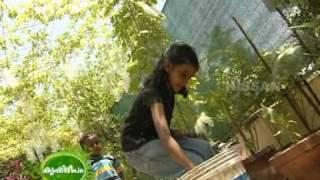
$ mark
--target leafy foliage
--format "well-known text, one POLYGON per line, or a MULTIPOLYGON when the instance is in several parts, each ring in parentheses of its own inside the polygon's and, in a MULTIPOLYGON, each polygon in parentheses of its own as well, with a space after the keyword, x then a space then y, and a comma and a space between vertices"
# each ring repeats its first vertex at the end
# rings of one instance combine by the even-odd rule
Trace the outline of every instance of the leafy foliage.
POLYGON ((155 0, 151 0, 139 1, 127 0, 129 1, 123 1, 118 5, 122 8, 111 17, 111 21, 114 26, 113 32, 117 36, 118 40, 123 48, 129 52, 130 64, 128 70, 131 76, 131 90, 137 90, 142 79, 146 78, 146 74, 150 73, 154 66, 155 62, 164 49, 168 43, 168 39, 167 35, 163 29, 162 24, 163 16, 149 5, 153 5, 157 2, 155 0))
POLYGON ((277 2, 277 5, 281 7, 291 7, 292 10, 289 13, 289 17, 288 17, 293 27, 290 27, 294 29, 300 30, 304 36, 305 42, 312 51, 312 53, 313 53, 319 56, 320 40, 320 21, 319 17, 320 13, 320 5, 319 1, 315 0, 282 0, 277 2))
MULTIPOLYGON (((17 4, 0 1, 1 16, 0 37, 0 94, 1 98, 0 107, 1 114, 0 119, 1 126, 0 131, 0 162, 25 154, 30 162, 40 163, 48 153, 69 147, 79 149, 78 142, 79 133, 85 131, 95 131, 103 138, 108 151, 121 157, 119 143, 119 131, 121 119, 112 113, 112 109, 129 87, 138 87, 142 77, 151 70, 154 60, 162 51, 167 42, 166 34, 162 27, 163 16, 151 7, 157 2, 153 0, 140 1, 114 0, 107 1, 75 0, 54 1, 46 0, 32 0, 17 4)), ((139 174, 127 174, 128 179, 139 174)))

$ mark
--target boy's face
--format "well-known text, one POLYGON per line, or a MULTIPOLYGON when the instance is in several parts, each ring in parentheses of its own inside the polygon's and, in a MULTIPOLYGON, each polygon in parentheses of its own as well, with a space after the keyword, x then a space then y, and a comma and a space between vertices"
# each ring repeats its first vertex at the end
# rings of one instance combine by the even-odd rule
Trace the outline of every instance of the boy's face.
POLYGON ((98 137, 96 136, 98 135, 93 135, 89 136, 86 142, 86 145, 91 154, 98 155, 100 155, 102 151, 102 145, 98 137))

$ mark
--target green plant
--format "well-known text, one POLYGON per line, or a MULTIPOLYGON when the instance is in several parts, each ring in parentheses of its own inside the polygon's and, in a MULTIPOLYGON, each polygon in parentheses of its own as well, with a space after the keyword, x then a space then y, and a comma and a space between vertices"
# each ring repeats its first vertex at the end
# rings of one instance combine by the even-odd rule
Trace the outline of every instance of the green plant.
POLYGON ((293 120, 290 120, 288 114, 281 113, 270 107, 263 106, 262 114, 263 116, 262 117, 270 122, 276 128, 274 136, 285 141, 282 143, 285 144, 288 142, 298 142, 301 138, 301 134, 298 133, 297 128, 297 122, 293 120))

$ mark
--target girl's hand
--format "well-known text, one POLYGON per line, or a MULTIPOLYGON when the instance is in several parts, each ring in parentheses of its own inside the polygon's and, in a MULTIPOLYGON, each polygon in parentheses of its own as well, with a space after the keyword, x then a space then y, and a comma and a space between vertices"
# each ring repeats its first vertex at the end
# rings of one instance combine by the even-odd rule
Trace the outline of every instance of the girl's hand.
POLYGON ((187 171, 188 171, 192 170, 195 166, 192 162, 187 168, 186 167, 187 171))

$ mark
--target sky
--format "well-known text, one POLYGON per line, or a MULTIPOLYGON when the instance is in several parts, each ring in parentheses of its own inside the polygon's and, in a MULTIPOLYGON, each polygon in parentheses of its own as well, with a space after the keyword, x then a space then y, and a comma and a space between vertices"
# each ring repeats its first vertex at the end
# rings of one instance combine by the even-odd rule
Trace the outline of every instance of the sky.
POLYGON ((161 12, 163 7, 164 7, 164 3, 165 5, 166 0, 158 0, 158 2, 155 8, 159 11, 161 12))

